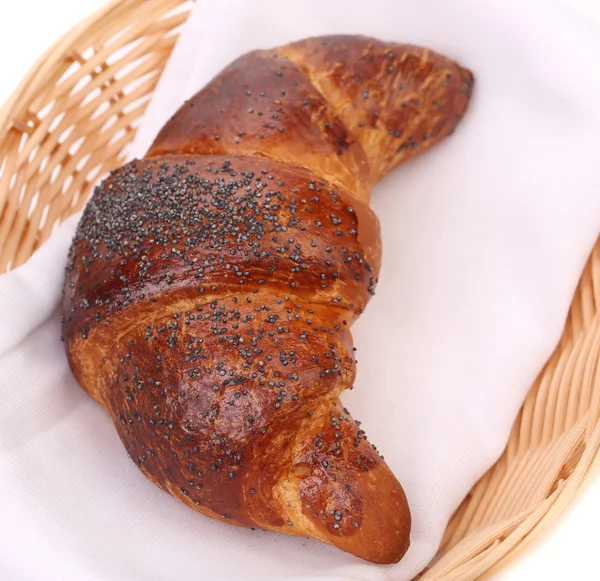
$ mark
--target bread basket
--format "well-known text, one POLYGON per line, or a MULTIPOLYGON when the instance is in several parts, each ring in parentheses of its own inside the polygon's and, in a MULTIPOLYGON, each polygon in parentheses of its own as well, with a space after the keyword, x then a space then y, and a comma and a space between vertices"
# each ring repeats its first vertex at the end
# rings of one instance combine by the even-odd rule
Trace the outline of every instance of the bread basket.
MULTIPOLYGON (((72 29, 39 60, 0 112, 0 273, 22 264, 45 241, 60 222, 83 206, 98 178, 124 161, 126 145, 130 142, 191 7, 191 0, 113 0, 102 10, 72 29)), ((418 577, 423 581, 483 579, 507 564, 526 548, 560 513, 582 488, 597 464, 600 445, 600 379, 595 378, 600 352, 600 315, 596 312, 600 299, 600 242, 596 244, 580 281, 560 343, 529 392, 501 458, 473 488, 450 522, 435 562, 418 577)))

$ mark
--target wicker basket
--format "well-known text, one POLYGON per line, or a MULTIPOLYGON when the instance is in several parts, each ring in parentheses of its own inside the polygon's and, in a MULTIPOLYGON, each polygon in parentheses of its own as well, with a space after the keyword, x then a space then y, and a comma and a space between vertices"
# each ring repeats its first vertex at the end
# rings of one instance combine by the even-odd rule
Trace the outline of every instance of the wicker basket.
MULTIPOLYGON (((98 178, 124 161, 124 148, 132 139, 137 125, 191 7, 191 0, 116 0, 72 30, 42 57, 0 112, 0 273, 23 263, 49 236, 61 221, 81 208, 98 178)), ((506 565, 548 527, 585 484, 598 462, 600 442, 600 380, 596 375, 600 350, 600 245, 598 241, 581 279, 559 346, 532 387, 515 424, 506 449, 497 464, 476 484, 450 521, 436 563, 420 575, 420 581, 479 580, 506 565)))

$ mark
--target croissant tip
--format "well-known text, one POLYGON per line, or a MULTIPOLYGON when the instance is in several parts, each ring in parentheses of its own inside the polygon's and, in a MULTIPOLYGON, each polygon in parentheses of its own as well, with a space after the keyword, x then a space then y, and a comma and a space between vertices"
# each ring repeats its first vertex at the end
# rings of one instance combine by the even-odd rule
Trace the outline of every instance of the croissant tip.
POLYGON ((474 75, 471 70, 464 67, 458 64, 457 65, 458 69, 461 77, 463 81, 469 85, 470 88, 474 85, 475 79, 474 75))
POLYGON ((405 494, 400 484, 386 464, 382 464, 370 473, 363 473, 364 477, 356 481, 355 486, 359 487, 363 509, 363 517, 356 534, 349 537, 339 537, 331 541, 335 546, 367 561, 378 564, 394 564, 399 562, 407 551, 410 545, 411 515, 405 494))

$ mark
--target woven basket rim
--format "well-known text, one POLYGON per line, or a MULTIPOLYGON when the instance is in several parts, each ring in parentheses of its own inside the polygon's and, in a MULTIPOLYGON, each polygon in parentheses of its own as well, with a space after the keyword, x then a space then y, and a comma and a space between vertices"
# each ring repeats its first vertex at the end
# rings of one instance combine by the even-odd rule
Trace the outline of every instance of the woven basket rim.
POLYGON ((0 136, 6 131, 13 117, 20 117, 18 113, 30 99, 30 94, 37 85, 38 78, 42 77, 47 70, 52 68, 61 59, 56 56, 67 54, 76 46, 77 42, 95 22, 109 15, 114 9, 123 4, 123 0, 110 0, 106 4, 72 27, 55 41, 34 63, 0 109, 0 136))

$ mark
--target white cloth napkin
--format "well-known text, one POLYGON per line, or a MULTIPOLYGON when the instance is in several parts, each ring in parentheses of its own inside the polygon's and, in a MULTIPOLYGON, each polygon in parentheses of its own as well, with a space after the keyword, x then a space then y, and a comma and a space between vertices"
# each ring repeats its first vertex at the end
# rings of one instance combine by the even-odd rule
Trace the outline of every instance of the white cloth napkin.
POLYGON ((396 567, 375 566, 311 540, 235 528, 198 515, 148 483, 127 456, 108 417, 73 381, 64 356, 57 311, 68 244, 77 220, 69 219, 26 265, 0 279, 0 580, 123 581, 190 580, 409 580, 433 558, 449 517, 472 486, 501 453, 526 392, 558 340, 580 272, 600 230, 600 168, 597 163, 597 137, 600 133, 600 35, 598 29, 564 6, 540 0, 484 2, 477 0, 274 1, 202 0, 197 3, 152 102, 132 151, 141 155, 166 117, 232 59, 249 49, 273 46, 306 36, 330 33, 358 33, 430 46, 472 68, 477 80, 472 106, 456 133, 433 151, 393 173, 374 192, 373 205, 382 223, 384 257, 378 293, 353 329, 359 361, 356 389, 343 397, 404 486, 414 515, 411 550, 396 567))

